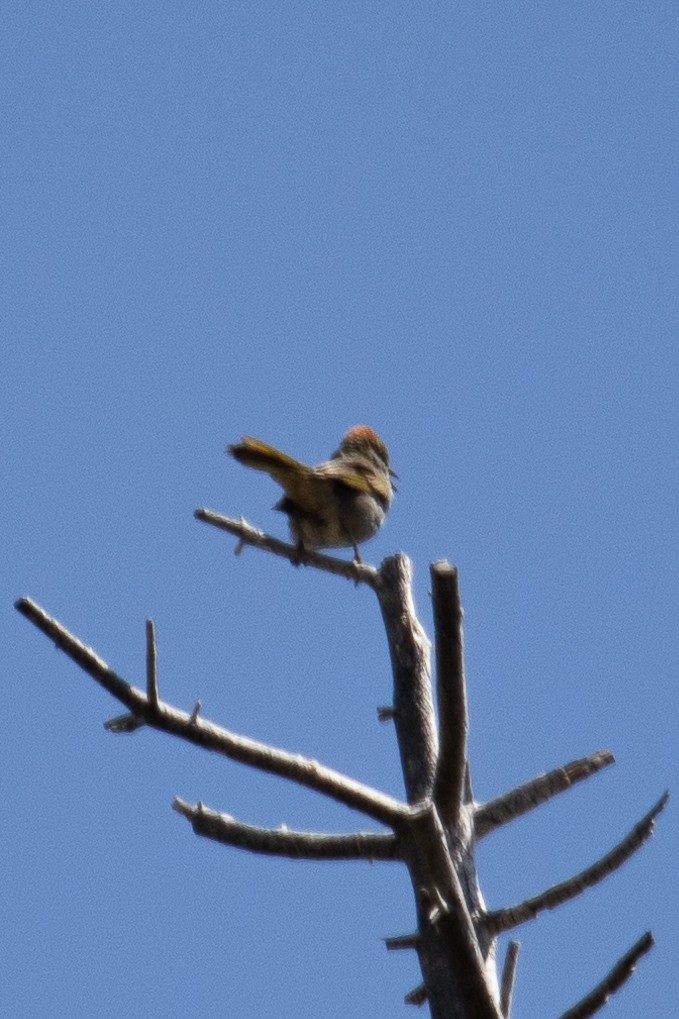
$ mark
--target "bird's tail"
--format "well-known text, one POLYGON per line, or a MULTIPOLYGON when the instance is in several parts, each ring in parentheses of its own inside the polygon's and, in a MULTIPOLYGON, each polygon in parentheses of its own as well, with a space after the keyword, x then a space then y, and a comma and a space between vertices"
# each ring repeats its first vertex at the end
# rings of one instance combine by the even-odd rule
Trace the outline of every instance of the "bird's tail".
POLYGON ((239 462, 251 468, 268 473, 282 485, 286 488, 286 483, 292 478, 297 478, 311 470, 309 467, 279 450, 260 440, 249 436, 243 436, 240 444, 226 446, 226 452, 232 456, 239 462))

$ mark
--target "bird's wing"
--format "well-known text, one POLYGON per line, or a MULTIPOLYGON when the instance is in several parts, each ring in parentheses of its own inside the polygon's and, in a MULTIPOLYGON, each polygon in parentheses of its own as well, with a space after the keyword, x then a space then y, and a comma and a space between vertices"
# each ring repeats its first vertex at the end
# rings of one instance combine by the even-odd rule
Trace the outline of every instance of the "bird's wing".
POLYGON ((345 461, 338 458, 330 460, 318 465, 315 469, 316 473, 330 481, 339 482, 358 492, 370 492, 373 486, 372 482, 365 474, 358 470, 349 470, 345 461))

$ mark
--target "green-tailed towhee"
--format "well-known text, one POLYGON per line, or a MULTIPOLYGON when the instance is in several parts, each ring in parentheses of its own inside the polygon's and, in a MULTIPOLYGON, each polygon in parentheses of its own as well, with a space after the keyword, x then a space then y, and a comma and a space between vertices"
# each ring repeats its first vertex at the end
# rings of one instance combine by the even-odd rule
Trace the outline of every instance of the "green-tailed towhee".
POLYGON ((339 447, 329 460, 315 466, 306 465, 256 438, 244 436, 240 444, 227 446, 226 451, 242 464, 269 474, 284 488, 285 496, 273 507, 288 514, 290 531, 300 550, 322 548, 353 547, 356 561, 361 561, 358 545, 374 536, 383 523, 395 490, 391 478, 397 477, 391 469, 387 448, 378 435, 367 425, 356 425, 346 432, 339 447))

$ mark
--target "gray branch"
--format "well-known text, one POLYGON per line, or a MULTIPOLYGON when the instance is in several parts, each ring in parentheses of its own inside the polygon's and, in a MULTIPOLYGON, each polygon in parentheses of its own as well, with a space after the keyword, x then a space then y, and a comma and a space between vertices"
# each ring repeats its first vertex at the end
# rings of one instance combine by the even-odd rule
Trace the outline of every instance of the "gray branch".
POLYGON ((553 909, 574 898, 601 881, 619 867, 644 844, 653 832, 655 818, 664 808, 669 797, 667 791, 646 815, 640 820, 623 840, 593 865, 567 880, 550 888, 538 895, 513 906, 485 914, 485 926, 491 934, 495 935, 514 928, 527 921, 532 919, 540 912, 546 909, 553 909))
POLYGON ((364 583, 374 588, 377 583, 377 571, 373 566, 346 560, 324 554, 308 549, 301 550, 297 545, 290 544, 256 529, 242 518, 238 519, 226 517, 208 508, 199 508, 194 513, 194 518, 240 538, 234 553, 240 554, 244 545, 252 546, 289 560, 295 566, 303 565, 310 566, 325 572, 344 577, 357 583, 364 583))
POLYGON ((597 987, 577 1004, 562 1015, 559 1019, 589 1019, 599 1011, 607 1002, 612 994, 619 990, 632 975, 640 958, 654 946, 654 940, 651 932, 646 932, 616 964, 597 987))
POLYGON ((420 940, 418 932, 414 932, 409 934, 403 935, 393 936, 385 938, 385 945, 387 950, 391 951, 411 949, 419 948, 420 940))
POLYGON ((428 998, 434 1019, 448 1019, 459 1015, 476 1019, 502 1019, 491 974, 495 977, 494 960, 482 953, 480 939, 468 907, 462 882, 467 880, 467 874, 458 875, 438 813, 431 802, 413 812, 410 824, 401 832, 403 850, 416 898, 419 936, 418 952, 428 998))
POLYGON ((407 798, 410 804, 421 802, 431 794, 438 755, 438 746, 430 677, 430 643, 417 617, 411 593, 412 566, 410 561, 403 553, 384 560, 377 575, 376 590, 388 641, 392 667, 394 694, 393 714, 407 798))
POLYGON ((600 750, 588 757, 575 760, 561 767, 540 775, 526 783, 494 799, 475 806, 474 816, 475 834, 479 840, 498 828, 534 809, 554 796, 569 789, 577 783, 584 780, 615 761, 614 755, 610 751, 600 750))
POLYGON ((129 709, 134 719, 239 762, 296 782, 334 799, 391 827, 398 826, 407 818, 410 812, 407 806, 392 798, 302 755, 290 753, 229 731, 192 714, 181 711, 162 701, 153 706, 146 694, 120 677, 90 648, 86 646, 30 599, 22 598, 16 604, 16 609, 45 634, 81 668, 129 709))
POLYGON ((426 1003, 428 999, 427 991, 424 983, 420 983, 420 984, 404 996, 404 1003, 412 1006, 420 1007, 426 1003))
POLYGON ((439 726, 440 751, 438 757, 434 785, 433 798, 445 828, 456 823, 463 798, 466 769, 468 718, 464 666, 463 615, 459 591, 457 569, 443 561, 432 564, 431 572, 436 654, 436 686, 439 726))
POLYGON ((501 989, 500 1002, 503 1019, 510 1019, 512 998, 519 952, 520 948, 520 943, 513 940, 508 945, 501 981, 501 989))
MULTIPOLYGON (((475 841, 614 762, 611 752, 601 751, 544 774, 484 804, 473 804, 467 754, 468 723, 464 671, 462 615, 456 569, 441 561, 431 568, 436 636, 438 731, 430 681, 429 641, 416 616, 411 589, 411 561, 402 554, 385 559, 380 568, 304 550, 258 531, 249 524, 200 508, 194 517, 238 537, 237 554, 245 545, 370 586, 377 595, 388 639, 394 683, 393 707, 381 709, 381 717, 394 718, 408 804, 311 760, 234 733, 201 718, 199 700, 189 715, 159 697, 155 629, 151 619, 146 623, 146 688, 144 692, 117 675, 99 656, 29 599, 20 599, 15 607, 128 710, 105 725, 111 732, 132 732, 146 724, 219 754, 319 792, 393 829, 390 833, 357 832, 337 834, 256 827, 177 797, 172 807, 188 819, 197 834, 256 853, 303 859, 399 860, 406 864, 413 888, 417 919, 417 933, 387 940, 387 948, 416 948, 424 982, 405 998, 411 1004, 429 1003, 432 1019, 509 1019, 519 943, 509 943, 500 990, 495 969, 495 940, 497 935, 577 896, 622 865, 652 833, 655 819, 667 802, 667 793, 615 848, 586 870, 530 899, 506 909, 486 913, 478 885, 475 856, 475 841)), ((648 933, 616 965, 599 986, 561 1019, 589 1019, 630 976, 639 957, 652 946, 652 936, 648 933)))
POLYGON ((155 635, 155 627, 152 619, 147 619, 146 626, 147 666, 147 698, 152 709, 157 709, 159 702, 158 684, 157 675, 157 649, 155 635))
POLYGON ((196 834, 226 844, 252 852, 266 855, 309 860, 336 860, 361 859, 369 861, 380 860, 399 860, 398 842, 393 834, 385 833, 359 832, 343 834, 321 833, 291 830, 286 827, 273 829, 250 825, 238 821, 231 816, 211 810, 201 803, 193 805, 178 797, 173 801, 173 809, 187 818, 196 834))

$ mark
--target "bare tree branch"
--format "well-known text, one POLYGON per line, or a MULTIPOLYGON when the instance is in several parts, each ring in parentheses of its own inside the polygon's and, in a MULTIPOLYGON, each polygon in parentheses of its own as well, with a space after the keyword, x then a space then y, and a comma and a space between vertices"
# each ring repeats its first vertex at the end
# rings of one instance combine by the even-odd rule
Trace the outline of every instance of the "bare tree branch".
POLYGON ((438 711, 440 748, 435 775, 433 798, 444 826, 448 827, 456 823, 463 798, 466 763, 468 720, 464 668, 463 615, 460 599, 457 569, 442 560, 431 565, 431 572, 436 654, 436 687, 438 711))
POLYGON ((393 706, 389 705, 381 705, 377 707, 377 718, 380 723, 385 723, 393 720, 395 716, 395 710, 393 706))
POLYGON ((430 678, 429 641, 416 615, 411 592, 412 568, 410 560, 402 553, 385 559, 378 572, 376 590, 389 645, 393 676, 394 692, 393 716, 396 730, 407 798, 410 804, 421 802, 430 795, 436 766, 438 747, 430 678))
POLYGON ((155 635, 155 627, 152 619, 147 619, 146 625, 147 667, 147 697, 151 708, 157 709, 159 702, 157 671, 157 649, 155 635))
MULTIPOLYGON (((438 757, 438 741, 431 689, 428 641, 416 617, 411 590, 411 563, 403 554, 385 559, 380 568, 377 591, 390 649, 394 682, 394 719, 408 802, 419 805, 409 824, 398 831, 413 886, 417 909, 419 946, 418 952, 432 1017, 438 1019, 455 1015, 472 1015, 477 1019, 500 1019, 496 997, 496 980, 485 929, 480 940, 470 915, 478 909, 471 823, 467 810, 463 821, 446 830, 431 800, 438 757)), ((419 999, 417 990, 408 1000, 419 999)))
POLYGON ((128 683, 107 666, 103 660, 30 599, 23 598, 16 602, 16 608, 98 683, 127 707, 135 718, 141 718, 150 726, 172 734, 229 758, 290 780, 324 794, 391 827, 401 825, 411 812, 406 805, 315 761, 233 733, 193 715, 180 711, 162 700, 154 708, 145 693, 128 683))
POLYGON ((461 880, 451 857, 445 832, 433 804, 429 803, 413 811, 410 822, 401 832, 403 850, 417 902, 419 943, 418 953, 433 1018, 462 1015, 482 1019, 501 1019, 496 993, 498 987, 493 988, 476 929, 468 908, 461 880))
POLYGON ((518 958, 521 943, 511 940, 508 945, 502 976, 501 983, 500 1005, 503 1019, 509 1019, 511 1012, 511 1005, 518 958))
POLYGON ((130 713, 124 713, 124 714, 116 716, 104 722, 104 728, 109 731, 115 734, 130 733, 134 732, 141 728, 145 727, 147 723, 143 717, 130 713))
POLYGON ((386 948, 391 951, 409 949, 416 949, 420 943, 419 933, 415 932, 411 934, 388 937, 384 939, 386 948))
POLYGON ((614 755, 610 751, 600 750, 586 758, 578 759, 545 774, 539 775, 528 782, 492 800, 476 805, 474 813, 475 834, 478 841, 497 828, 534 809, 552 797, 572 787, 615 761, 614 755))
POLYGON ((366 832, 338 834, 296 831, 283 827, 276 829, 264 828, 239 822, 231 816, 211 810, 201 803, 194 806, 176 796, 172 808, 187 818, 191 823, 195 833, 219 842, 260 854, 310 860, 334 860, 361 859, 369 861, 378 860, 399 860, 398 842, 394 834, 366 832))
POLYGON ((421 983, 411 991, 404 997, 404 1003, 412 1006, 420 1007, 425 1004, 428 999, 428 995, 424 983, 421 983))
POLYGON ((377 583, 377 570, 372 566, 338 558, 307 549, 302 550, 296 545, 290 544, 256 529, 242 518, 238 520, 224 516, 206 508, 199 508, 193 513, 196 519, 232 534, 240 539, 235 551, 239 555, 244 545, 250 545, 287 559, 294 565, 310 566, 332 574, 344 577, 357 583, 363 583, 375 588, 377 583))
POLYGON ((513 928, 533 918, 543 909, 552 909, 575 897, 602 880, 625 862, 649 838, 653 831, 655 819, 665 806, 670 795, 666 792, 653 807, 634 827, 625 838, 608 853, 594 864, 580 873, 532 898, 510 907, 486 914, 484 922, 489 932, 495 935, 513 928))
POLYGON ((599 1011, 607 1002, 612 994, 619 990, 632 975, 640 958, 654 946, 654 940, 651 932, 646 932, 616 964, 597 987, 577 1004, 562 1015, 559 1019, 589 1019, 599 1011))
MULTIPOLYGON (((404 999, 410 1004, 429 1003, 432 1019, 509 1019, 519 945, 509 942, 500 991, 495 968, 495 936, 581 894, 623 864, 651 834, 655 819, 667 802, 667 793, 616 847, 584 871, 528 900, 502 910, 486 912, 478 885, 474 841, 614 762, 613 754, 603 750, 538 777, 485 804, 474 804, 466 752, 468 724, 464 671, 462 615, 457 570, 444 561, 431 565, 436 641, 439 727, 437 731, 430 681, 429 642, 417 618, 412 598, 412 565, 402 553, 385 559, 379 568, 304 550, 258 531, 248 523, 199 508, 194 517, 238 537, 237 554, 246 543, 298 564, 303 564, 368 585, 376 592, 388 639, 394 682, 393 707, 381 708, 381 717, 394 717, 408 805, 314 761, 237 734, 202 719, 200 700, 188 714, 159 699, 155 629, 152 619, 146 622, 146 691, 127 683, 91 650, 30 599, 20 599, 15 607, 98 683, 122 703, 129 712, 105 723, 112 732, 132 732, 145 724, 270 774, 297 782, 391 827, 392 832, 355 832, 339 834, 264 828, 241 823, 232 817, 176 797, 172 807, 189 820, 196 834, 253 852, 291 858, 388 860, 405 862, 413 888, 417 915, 417 933, 386 939, 387 948, 416 948, 424 982, 404 999)), ((599 986, 561 1019, 588 1019, 629 978, 639 958, 654 942, 648 933, 620 960, 599 986)))

